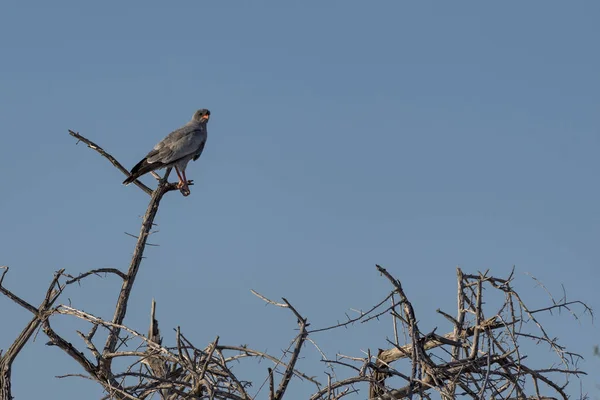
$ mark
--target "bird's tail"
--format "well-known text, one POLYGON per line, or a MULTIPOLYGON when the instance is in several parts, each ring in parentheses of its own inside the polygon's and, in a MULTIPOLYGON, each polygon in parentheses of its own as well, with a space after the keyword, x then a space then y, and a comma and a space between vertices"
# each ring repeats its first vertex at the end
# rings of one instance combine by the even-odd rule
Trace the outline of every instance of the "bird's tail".
POLYGON ((128 178, 123 181, 124 186, 125 185, 128 185, 136 180, 139 176, 134 175, 130 175, 128 178))
POLYGON ((123 181, 123 185, 128 185, 144 174, 151 171, 157 167, 152 163, 148 163, 147 158, 145 158, 133 167, 128 178, 123 181))

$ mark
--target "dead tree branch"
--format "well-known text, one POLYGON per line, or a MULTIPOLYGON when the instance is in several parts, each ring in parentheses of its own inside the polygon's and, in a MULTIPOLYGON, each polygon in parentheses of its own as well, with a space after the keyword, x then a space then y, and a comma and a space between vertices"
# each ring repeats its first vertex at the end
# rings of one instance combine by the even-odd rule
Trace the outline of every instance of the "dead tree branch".
MULTIPOLYGON (((147 336, 124 324, 129 300, 161 201, 165 194, 178 188, 176 184, 168 182, 169 168, 153 190, 137 180, 136 185, 151 196, 127 271, 111 268, 95 269, 73 276, 57 271, 40 306, 36 307, 3 286, 8 269, 4 266, 0 279, 0 293, 33 314, 33 318, 4 354, 0 354, 0 400, 11 400, 11 366, 20 351, 40 326, 49 339, 48 345, 60 348, 82 368, 85 374, 70 374, 64 376, 79 376, 96 381, 106 392, 105 399, 221 399, 248 400, 257 398, 264 386, 270 400, 296 397, 290 390, 292 380, 313 384, 311 400, 339 399, 364 389, 370 399, 385 400, 419 397, 429 399, 435 393, 445 400, 466 397, 479 400, 489 398, 518 399, 568 399, 569 378, 586 374, 577 367, 581 356, 565 349, 544 327, 539 314, 565 311, 578 320, 578 309, 592 316, 592 310, 582 302, 555 299, 545 287, 535 280, 550 296, 551 305, 535 309, 527 306, 527 294, 518 293, 513 287, 514 269, 507 278, 492 277, 489 273, 467 274, 457 268, 457 311, 438 310, 445 334, 437 335, 437 325, 422 332, 423 321, 418 318, 408 295, 401 282, 383 267, 376 265, 377 271, 390 282, 391 288, 381 293, 379 301, 365 312, 354 310, 359 315, 323 328, 308 330, 309 323, 288 300, 273 301, 255 291, 251 292, 267 304, 287 309, 294 314, 300 330, 280 357, 243 346, 222 344, 218 336, 206 346, 198 347, 177 327, 172 346, 164 345, 156 313, 156 303, 152 301, 149 330, 147 336), (369 323, 385 315, 392 320, 390 347, 376 352, 366 342, 359 355, 336 354, 335 359, 329 359, 315 340, 315 335, 329 335, 341 328, 349 328, 356 323, 369 323), (104 273, 121 277, 121 288, 112 316, 101 317, 68 305, 53 305, 68 284, 85 284, 87 278, 104 273), (318 365, 326 365, 326 386, 319 379, 298 370, 299 361, 307 339, 317 349, 318 365), (58 315, 69 316, 89 323, 89 333, 76 331, 76 345, 54 330, 51 319, 58 315), (237 363, 259 362, 263 359, 273 363, 267 370, 262 384, 254 395, 249 394, 252 382, 241 377, 245 371, 234 368, 237 363), (533 345, 546 344, 554 353, 557 363, 544 366, 526 356, 522 349, 529 341, 533 345), (103 344, 96 335, 98 329, 107 336, 103 344), (491 311, 486 304, 501 304, 491 311), (404 331, 404 341, 399 333, 404 331)), ((98 145, 75 132, 69 131, 70 135, 85 143, 127 176, 129 172, 111 155, 98 145)))
POLYGON ((0 400, 12 400, 11 380, 12 364, 30 338, 43 322, 49 317, 51 308, 62 292, 65 287, 58 282, 64 271, 60 270, 55 273, 47 291, 44 299, 37 309, 30 304, 13 293, 2 285, 5 277, 9 269, 7 266, 3 266, 4 271, 0 277, 0 292, 13 301, 33 314, 33 318, 21 332, 4 354, 0 354, 0 400))
MULTIPOLYGON (((90 148, 98 152, 102 156, 106 158, 110 162, 119 170, 125 175, 129 177, 129 171, 119 162, 111 155, 102 148, 90 140, 84 137, 77 132, 69 130, 69 134, 78 140, 86 144, 90 148)), ((137 186, 150 196, 153 194, 153 190, 148 187, 139 180, 135 180, 134 183, 137 186)))

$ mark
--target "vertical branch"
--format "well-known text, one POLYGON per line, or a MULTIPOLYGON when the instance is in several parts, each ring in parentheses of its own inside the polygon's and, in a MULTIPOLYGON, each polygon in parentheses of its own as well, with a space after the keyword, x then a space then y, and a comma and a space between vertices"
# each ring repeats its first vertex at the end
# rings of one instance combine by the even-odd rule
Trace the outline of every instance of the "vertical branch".
POLYGON ((483 277, 480 277, 477 281, 477 287, 475 311, 476 317, 475 328, 473 337, 473 341, 471 349, 469 356, 469 359, 474 359, 477 355, 479 347, 479 336, 481 328, 482 314, 483 314, 482 307, 482 290, 483 292, 482 283, 483 277))
POLYGON ((12 393, 11 380, 11 365, 6 365, 0 364, 0 399, 5 400, 12 400, 13 398, 11 394, 12 393))
MULTIPOLYGON (((170 167, 160 182, 157 188, 153 193, 151 199, 144 217, 136 245, 126 277, 123 281, 112 322, 117 325, 121 325, 125 317, 129 298, 137 274, 141 263, 146 245, 147 239, 149 235, 162 198, 171 188, 167 181, 170 171, 170 167)), ((118 341, 120 329, 115 327, 109 332, 103 352, 104 355, 114 352, 118 341)), ((103 357, 101 367, 106 371, 110 370, 112 358, 103 357)))
POLYGON ((269 367, 268 369, 269 381, 269 400, 274 400, 275 396, 274 389, 274 383, 273 372, 272 368, 269 367))
MULTIPOLYGON (((411 340, 411 354, 412 364, 409 393, 408 395, 411 399, 414 391, 420 364, 420 348, 421 344, 419 331, 414 310, 403 289, 400 281, 394 278, 387 270, 380 266, 376 265, 377 270, 387 278, 395 288, 400 298, 400 303, 403 307, 404 313, 406 317, 408 328, 411 340)), ((371 388, 371 392, 376 391, 372 384, 371 388)))
MULTIPOLYGON (((465 309, 464 286, 464 278, 462 270, 459 268, 457 268, 457 314, 456 322, 454 329, 454 335, 453 339, 456 341, 459 341, 462 335, 464 325, 465 315, 465 309)), ((452 361, 458 361, 460 357, 460 347, 454 347, 452 353, 452 361)))
MULTIPOLYGON (((453 321, 454 325, 453 333, 452 337, 454 341, 462 343, 462 339, 464 330, 465 312, 464 282, 464 276, 461 268, 456 268, 457 280, 457 318, 453 321)), ((459 361, 461 348, 460 346, 452 346, 452 356, 451 360, 454 362, 459 361)), ((452 380, 447 386, 446 391, 450 397, 455 396, 456 388, 456 383, 452 380)))
MULTIPOLYGON (((159 355, 156 355, 157 351, 149 346, 146 351, 149 355, 141 362, 146 364, 152 372, 154 376, 163 379, 167 376, 169 366, 166 360, 159 355)), ((158 321, 156 317, 156 303, 155 299, 152 299, 151 305, 150 324, 148 332, 148 340, 160 346, 162 343, 158 321)), ((171 393, 169 389, 163 389, 160 391, 161 399, 167 399, 171 393)))
MULTIPOLYGON (((395 342, 393 343, 397 346, 399 346, 399 339, 398 335, 397 318, 393 315, 391 315, 393 324, 393 329, 395 342)), ((396 313, 395 307, 396 307, 395 297, 394 296, 394 292, 392 292, 391 297, 391 301, 392 305, 391 310, 396 313)))
POLYGON ((274 398, 274 400, 281 400, 294 373, 294 368, 299 356, 302 346, 308 335, 306 328, 308 324, 306 319, 302 317, 288 301, 284 298, 281 298, 287 306, 293 312, 297 318, 300 329, 300 333, 298 335, 296 340, 297 342, 289 362, 274 398))

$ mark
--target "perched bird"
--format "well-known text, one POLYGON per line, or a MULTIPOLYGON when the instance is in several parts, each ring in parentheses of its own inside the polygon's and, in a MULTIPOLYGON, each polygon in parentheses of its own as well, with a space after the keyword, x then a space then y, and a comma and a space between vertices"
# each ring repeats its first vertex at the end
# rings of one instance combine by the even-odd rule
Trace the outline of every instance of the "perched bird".
POLYGON ((207 128, 206 126, 210 116, 210 111, 206 109, 201 109, 196 111, 191 120, 184 126, 172 132, 159 142, 147 156, 134 166, 131 170, 130 175, 122 184, 128 185, 146 173, 167 167, 174 167, 177 173, 179 180, 178 187, 182 189, 182 193, 186 196, 190 193, 185 172, 187 165, 190 160, 196 161, 200 156, 204 148, 207 138, 207 128))

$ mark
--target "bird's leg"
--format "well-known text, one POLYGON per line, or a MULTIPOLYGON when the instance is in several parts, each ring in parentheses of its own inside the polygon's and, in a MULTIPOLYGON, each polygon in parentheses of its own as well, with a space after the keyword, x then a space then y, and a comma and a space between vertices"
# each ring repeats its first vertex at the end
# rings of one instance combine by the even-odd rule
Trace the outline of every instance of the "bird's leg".
POLYGON ((184 181, 178 167, 176 166, 175 165, 175 169, 179 179, 178 186, 178 188, 182 188, 184 185, 184 181))
POLYGON ((183 187, 181 191, 184 196, 188 196, 190 194, 190 190, 188 184, 187 178, 186 175, 185 170, 182 170, 181 172, 183 176, 183 187))
POLYGON ((177 174, 179 178, 179 181, 177 186, 182 194, 184 196, 188 196, 190 193, 189 186, 188 186, 185 174, 185 170, 183 169, 180 171, 178 167, 176 165, 175 168, 177 174))

